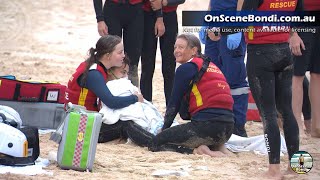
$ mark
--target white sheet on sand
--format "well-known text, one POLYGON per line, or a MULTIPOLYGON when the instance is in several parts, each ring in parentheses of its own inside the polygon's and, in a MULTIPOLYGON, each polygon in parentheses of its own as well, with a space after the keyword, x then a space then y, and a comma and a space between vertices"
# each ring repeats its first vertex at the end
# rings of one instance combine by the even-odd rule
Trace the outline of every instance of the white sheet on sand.
POLYGON ((48 159, 39 158, 36 160, 35 165, 26 166, 18 167, 12 166, 8 166, 0 165, 0 174, 10 173, 15 174, 28 175, 32 176, 33 175, 44 174, 49 175, 53 175, 53 172, 50 172, 43 169, 43 167, 47 167, 50 163, 48 159))
MULTIPOLYGON (((232 134, 232 135, 225 145, 226 145, 226 148, 233 152, 245 152, 252 151, 256 154, 263 155, 267 155, 268 152, 266 147, 264 135, 255 136, 251 137, 242 137, 232 134)), ((287 149, 284 137, 281 135, 280 134, 281 139, 280 154, 283 155, 283 153, 287 153, 287 149)))
MULTIPOLYGON (((123 121, 132 120, 148 131, 156 135, 158 131, 162 126, 164 120, 161 114, 154 105, 149 102, 145 100, 143 103, 138 102, 127 107, 115 110, 109 108, 103 104, 100 113, 105 114, 103 118, 103 122, 107 124, 112 124, 116 123, 119 119, 123 121)), ((256 154, 267 155, 267 149, 265 143, 264 137, 263 135, 245 138, 236 135, 232 135, 228 142, 226 143, 226 147, 233 152, 243 152, 252 151, 256 154)), ((133 85, 130 80, 122 78, 123 79, 119 79, 107 82, 106 86, 107 85, 111 92, 115 96, 126 96, 131 95, 139 89, 133 85)), ((287 150, 283 136, 281 134, 281 155, 287 152, 287 150)), ((173 126, 178 124, 175 120, 173 126)))
MULTIPOLYGON (((104 104, 102 104, 102 108, 99 112, 104 114, 102 121, 107 124, 112 124, 116 123, 119 119, 123 121, 131 120, 138 124, 146 130, 153 134, 157 134, 163 124, 164 118, 154 105, 146 100, 145 99, 143 103, 139 102, 136 103, 124 108, 113 110, 115 109, 111 109, 104 104)), ((131 95, 139 89, 133 85, 130 80, 123 78, 119 79, 110 81, 106 84, 111 92, 115 96, 126 96, 131 95)), ((173 123, 176 124, 178 123, 173 123)))

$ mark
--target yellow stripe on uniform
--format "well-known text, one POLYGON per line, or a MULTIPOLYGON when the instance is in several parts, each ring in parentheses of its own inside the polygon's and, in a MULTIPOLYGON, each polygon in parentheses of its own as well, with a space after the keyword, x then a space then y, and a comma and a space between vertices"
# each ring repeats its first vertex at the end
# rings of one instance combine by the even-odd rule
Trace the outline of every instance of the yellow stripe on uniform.
POLYGON ((200 106, 203 105, 202 97, 197 87, 197 85, 193 85, 192 89, 192 93, 194 94, 196 100, 196 104, 198 108, 200 106))
POLYGON ((88 89, 84 88, 81 88, 80 97, 79 95, 78 105, 84 106, 87 94, 88 94, 88 89))
POLYGON ((247 27, 249 28, 248 31, 248 38, 249 40, 253 40, 254 34, 254 27, 252 26, 247 27))
POLYGON ((28 141, 24 141, 23 146, 23 157, 28 157, 29 153, 28 155, 28 141))

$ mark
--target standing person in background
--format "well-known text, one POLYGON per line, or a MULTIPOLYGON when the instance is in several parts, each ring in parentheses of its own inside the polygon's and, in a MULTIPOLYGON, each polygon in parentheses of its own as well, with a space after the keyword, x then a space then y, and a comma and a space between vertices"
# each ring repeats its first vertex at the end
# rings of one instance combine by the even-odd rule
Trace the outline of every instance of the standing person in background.
MULTIPOLYGON (((205 37, 205 55, 211 58, 212 62, 218 66, 224 74, 231 89, 231 93, 234 100, 233 112, 235 117, 235 124, 233 134, 235 134, 243 137, 247 137, 247 134, 245 128, 247 108, 248 108, 248 96, 249 90, 248 83, 246 79, 246 70, 244 60, 246 52, 246 45, 244 35, 242 32, 227 35, 222 33, 221 36, 215 36, 214 32, 208 31, 208 38, 205 37)), ((241 7, 238 7, 238 0, 210 0, 209 10, 214 11, 236 11, 237 9, 241 10, 241 7)))
MULTIPOLYGON (((292 80, 293 102, 292 106, 295 114, 295 116, 301 127, 302 126, 301 112, 303 101, 303 84, 305 73, 306 71, 310 71, 310 86, 309 91, 311 106, 311 136, 320 138, 320 111, 316 109, 320 108, 320 98, 319 94, 320 90, 320 27, 312 27, 317 29, 315 33, 308 32, 304 32, 298 33, 296 32, 292 33, 290 40, 290 47, 294 55, 294 75, 292 80)), ((312 11, 320 11, 320 1, 316 0, 304 0, 304 6, 305 10, 312 11)))
MULTIPOLYGON (((259 32, 259 29, 271 27, 254 26, 254 32, 245 33, 247 45, 247 73, 251 92, 256 103, 263 122, 265 142, 268 150, 269 162, 268 171, 262 176, 271 179, 282 179, 280 164, 280 134, 279 127, 277 123, 277 110, 283 118, 283 126, 289 161, 294 153, 299 150, 299 129, 292 110, 292 94, 291 90, 293 67, 293 58, 288 44, 289 32, 284 28, 278 28, 281 30, 274 32, 259 32)), ((278 0, 245 0, 243 5, 242 10, 247 11, 298 11, 304 9, 301 0, 294 0, 295 6, 280 7, 273 4, 278 2, 278 0)), ((291 174, 292 170, 289 162, 287 172, 291 174)))
MULTIPOLYGON (((311 105, 309 97, 309 81, 307 77, 305 75, 303 82, 303 97, 302 112, 304 119, 304 124, 306 132, 306 134, 310 134, 311 132, 311 105)), ((293 111, 294 113, 294 108, 293 111)), ((298 124, 299 126, 299 121, 298 124)))
POLYGON ((174 46, 175 41, 178 31, 178 27, 177 14, 176 12, 178 5, 174 5, 162 7, 163 15, 159 17, 152 9, 151 4, 149 0, 145 1, 143 8, 144 10, 144 33, 142 50, 141 57, 141 73, 140 86, 141 92, 146 100, 152 101, 152 81, 155 68, 156 60, 156 55, 158 39, 160 40, 160 47, 162 59, 162 72, 164 83, 164 89, 166 104, 168 103, 172 90, 175 71, 176 64, 174 54, 173 56, 174 46))
POLYGON ((129 78, 135 86, 139 86, 138 68, 139 60, 141 53, 143 37, 144 23, 144 16, 142 7, 143 3, 142 4, 143 0, 106 0, 103 7, 102 0, 93 0, 96 17, 98 25, 98 31, 100 36, 104 36, 108 34, 115 35, 123 38, 125 52, 127 53, 131 61, 130 62, 129 78))
MULTIPOLYGON (((303 134, 310 135, 311 131, 311 105, 309 97, 309 81, 307 77, 305 76, 304 75, 303 86, 303 100, 302 107, 303 121, 303 125, 301 120, 299 123, 299 121, 296 117, 298 123, 300 135, 302 137, 305 135, 303 134), (304 128, 305 126, 305 130, 304 128)), ((283 127, 281 122, 279 120, 281 121, 281 119, 277 119, 281 126, 279 127, 283 127)), ((292 105, 293 107, 293 111, 295 114, 295 110, 298 108, 294 108, 294 105, 292 105)), ((293 96, 293 102, 291 103, 294 103, 294 98, 293 96)), ((299 111, 300 113, 301 116, 301 111, 299 111)), ((294 92, 294 89, 293 90, 294 92)))
MULTIPOLYGON (((303 100, 302 107, 303 121, 303 125, 301 120, 300 123, 296 117, 299 128, 300 137, 303 137, 304 134, 309 135, 310 135, 311 131, 311 106, 309 96, 309 81, 307 77, 305 76, 304 75, 303 86, 303 100), (305 126, 305 130, 304 128, 305 126)), ((281 117, 279 115, 278 121, 280 128, 284 129, 283 128, 281 117)), ((293 108, 293 112, 295 113, 295 109, 297 109, 298 108, 293 108)), ((294 103, 294 97, 291 98, 293 99, 292 103, 294 103)), ((299 111, 300 113, 300 117, 301 115, 301 111, 299 111)), ((292 105, 293 107, 295 106, 293 105, 292 105)), ((293 88, 292 90, 294 90, 293 88)))

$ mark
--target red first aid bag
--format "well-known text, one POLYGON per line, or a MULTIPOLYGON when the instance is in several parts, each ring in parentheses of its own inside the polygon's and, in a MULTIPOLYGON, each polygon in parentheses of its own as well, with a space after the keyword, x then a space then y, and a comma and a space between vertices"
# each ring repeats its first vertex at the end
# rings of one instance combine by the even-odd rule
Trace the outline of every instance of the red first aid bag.
POLYGON ((22 80, 17 80, 14 76, 8 75, 10 76, 0 76, 0 100, 16 101, 31 102, 46 102, 59 103, 63 104, 65 101, 65 97, 66 86, 59 83, 53 82, 41 82, 26 80, 28 81, 22 80))

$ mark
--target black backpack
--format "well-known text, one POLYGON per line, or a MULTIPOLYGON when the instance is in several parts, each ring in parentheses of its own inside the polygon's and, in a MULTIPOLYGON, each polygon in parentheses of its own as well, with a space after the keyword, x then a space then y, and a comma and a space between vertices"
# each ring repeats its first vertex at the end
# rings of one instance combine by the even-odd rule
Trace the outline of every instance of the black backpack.
POLYGON ((194 78, 190 83, 189 87, 186 93, 181 102, 180 108, 179 111, 180 117, 184 120, 190 120, 191 118, 191 116, 189 110, 189 105, 190 95, 193 85, 199 82, 201 79, 203 75, 206 71, 208 67, 210 62, 210 58, 206 57, 202 59, 204 60, 203 61, 201 69, 200 69, 194 78))

